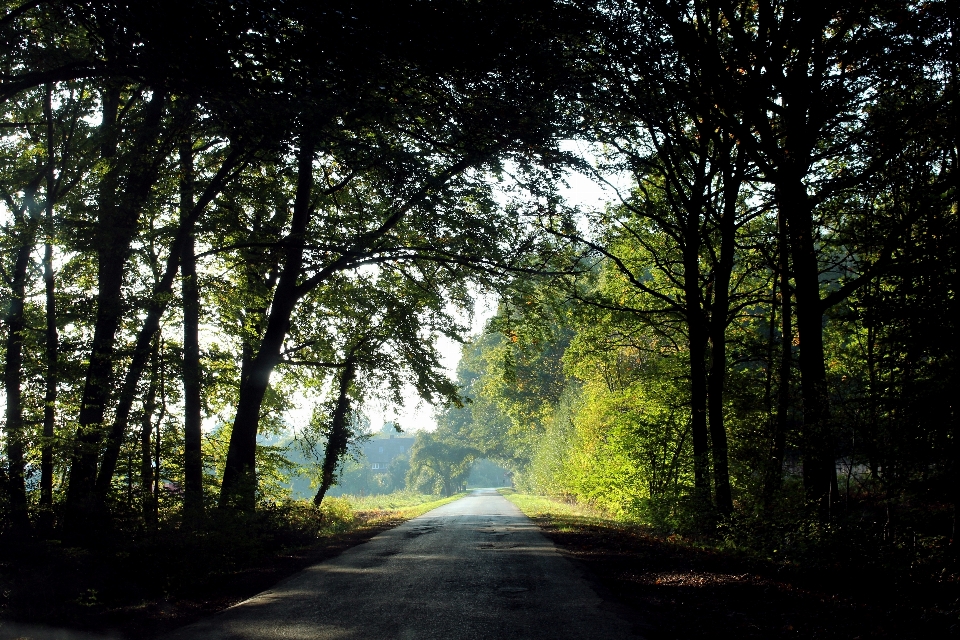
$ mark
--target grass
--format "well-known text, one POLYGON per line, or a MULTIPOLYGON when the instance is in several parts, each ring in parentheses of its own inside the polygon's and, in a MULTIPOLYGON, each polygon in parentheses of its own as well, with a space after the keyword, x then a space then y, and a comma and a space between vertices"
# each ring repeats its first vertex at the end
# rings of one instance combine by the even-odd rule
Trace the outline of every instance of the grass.
POLYGON ((578 521, 584 523, 615 525, 615 521, 605 517, 598 511, 588 506, 573 502, 563 501, 550 497, 515 492, 513 489, 498 489, 499 493, 514 504, 525 514, 536 521, 546 521, 552 526, 563 528, 572 526, 572 521, 578 521))
POLYGON ((344 495, 339 498, 348 501, 355 512, 364 513, 392 512, 405 519, 416 517, 428 511, 458 499, 466 495, 465 493, 459 493, 442 499, 436 496, 407 491, 399 491, 390 494, 363 496, 344 495))

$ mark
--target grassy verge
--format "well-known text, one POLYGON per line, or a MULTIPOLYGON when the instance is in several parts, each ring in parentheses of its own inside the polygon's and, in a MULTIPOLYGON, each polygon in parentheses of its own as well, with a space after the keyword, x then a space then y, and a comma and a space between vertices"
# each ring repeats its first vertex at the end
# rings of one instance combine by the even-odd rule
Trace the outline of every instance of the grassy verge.
POLYGON ((221 610, 250 597, 303 568, 329 558, 403 522, 456 499, 464 494, 443 498, 407 493, 363 498, 330 498, 318 510, 305 501, 266 506, 253 515, 215 514, 203 527, 188 532, 168 522, 155 532, 130 534, 117 530, 96 548, 74 548, 57 541, 22 541, 14 546, 0 543, 0 620, 104 633, 127 638, 152 638, 221 610))
POLYGON ((422 515, 434 509, 464 497, 466 493, 460 493, 447 497, 439 498, 430 495, 402 492, 377 496, 343 496, 337 499, 348 503, 353 515, 347 530, 359 536, 369 529, 374 534, 400 524, 405 521, 422 515))
POLYGON ((466 493, 460 493, 444 498, 429 495, 403 491, 390 494, 367 496, 344 496, 340 498, 349 502, 355 512, 369 514, 374 518, 378 513, 385 516, 409 519, 418 516, 440 506, 464 497, 466 493))
POLYGON ((843 565, 812 569, 771 560, 700 539, 656 535, 648 528, 607 518, 588 507, 544 497, 500 491, 540 526, 562 551, 579 561, 598 582, 607 597, 620 603, 623 613, 648 640, 715 638, 721 628, 725 637, 752 639, 783 638, 960 638, 960 601, 954 585, 926 585, 880 574, 869 577, 853 574, 843 565))
POLYGON ((514 504, 525 514, 535 520, 542 520, 551 526, 558 527, 569 526, 570 522, 595 523, 607 523, 611 526, 615 526, 615 522, 607 518, 591 507, 573 502, 562 501, 554 498, 529 494, 518 493, 511 489, 498 489, 499 493, 514 504))

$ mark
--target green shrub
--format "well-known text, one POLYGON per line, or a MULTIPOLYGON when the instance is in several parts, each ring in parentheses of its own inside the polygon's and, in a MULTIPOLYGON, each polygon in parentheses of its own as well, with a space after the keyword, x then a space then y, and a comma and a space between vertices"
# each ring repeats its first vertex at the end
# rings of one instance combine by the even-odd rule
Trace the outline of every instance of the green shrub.
POLYGON ((354 524, 356 520, 356 515, 350 502, 344 498, 330 497, 325 497, 319 508, 320 528, 323 533, 338 533, 350 529, 354 524))

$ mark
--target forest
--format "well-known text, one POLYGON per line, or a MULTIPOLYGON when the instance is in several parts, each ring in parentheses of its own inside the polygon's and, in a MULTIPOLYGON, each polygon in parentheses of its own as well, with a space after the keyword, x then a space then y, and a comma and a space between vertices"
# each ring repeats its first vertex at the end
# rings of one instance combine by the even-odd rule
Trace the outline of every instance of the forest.
POLYGON ((902 557, 940 567, 955 563, 959 482, 956 359, 960 41, 960 5, 946 0, 822 4, 793 0, 601 0, 332 2, 15 0, 0 2, 0 245, 0 353, 4 367, 0 475, 0 540, 5 546, 55 540, 80 548, 174 531, 200 531, 290 504, 289 475, 306 475, 316 498, 289 508, 300 514, 319 508, 363 437, 363 410, 371 402, 401 403, 412 392, 437 408, 438 430, 418 433, 405 482, 427 492, 453 494, 479 459, 509 468, 518 488, 579 502, 665 533, 728 539, 745 548, 800 557, 840 543, 868 558, 902 557), (591 208, 563 199, 565 182, 573 173, 591 179, 612 197, 591 208), (479 297, 496 298, 498 310, 481 335, 470 335, 470 316, 479 297), (440 337, 464 344, 456 377, 441 366, 440 337))

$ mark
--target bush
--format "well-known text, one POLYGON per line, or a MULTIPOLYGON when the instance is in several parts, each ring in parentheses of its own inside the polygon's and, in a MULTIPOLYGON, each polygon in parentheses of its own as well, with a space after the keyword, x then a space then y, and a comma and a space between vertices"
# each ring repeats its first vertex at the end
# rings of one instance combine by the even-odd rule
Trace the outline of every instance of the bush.
POLYGON ((356 520, 356 515, 351 504, 347 499, 334 497, 325 497, 318 510, 319 514, 321 531, 328 534, 337 533, 350 529, 354 524, 356 520))

